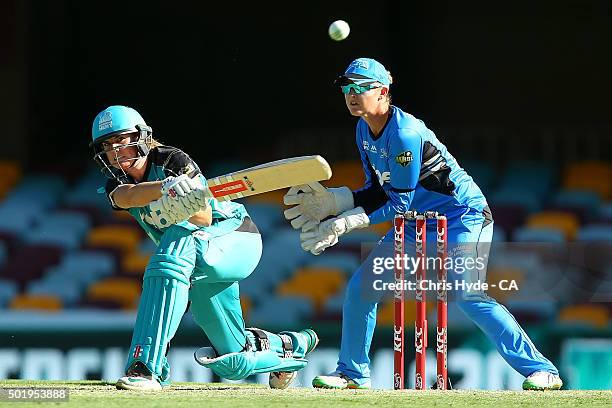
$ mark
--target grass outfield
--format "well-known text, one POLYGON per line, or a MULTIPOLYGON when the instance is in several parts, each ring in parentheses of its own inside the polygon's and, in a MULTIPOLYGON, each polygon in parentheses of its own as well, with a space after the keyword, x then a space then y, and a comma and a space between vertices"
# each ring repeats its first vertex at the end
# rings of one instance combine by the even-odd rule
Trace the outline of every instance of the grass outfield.
MULTIPOLYGON (((300 388, 285 390, 272 390, 260 385, 177 383, 159 393, 123 391, 116 390, 112 384, 96 381, 38 381, 6 380, 0 382, 0 388, 13 387, 68 387, 70 391, 69 402, 51 405, 59 407, 100 407, 107 408, 135 406, 139 408, 170 407, 289 407, 330 407, 333 403, 333 408, 382 405, 386 407, 408 407, 413 408, 439 406, 466 407, 491 406, 499 407, 504 406, 574 407, 579 406, 608 407, 612 406, 612 391, 564 391, 542 392, 486 391, 420 391, 408 390, 404 391, 360 390, 317 390, 309 388, 300 388)), ((40 407, 48 404, 38 402, 21 402, 17 405, 9 405, 6 399, 0 402, 0 406, 25 407, 40 407)))

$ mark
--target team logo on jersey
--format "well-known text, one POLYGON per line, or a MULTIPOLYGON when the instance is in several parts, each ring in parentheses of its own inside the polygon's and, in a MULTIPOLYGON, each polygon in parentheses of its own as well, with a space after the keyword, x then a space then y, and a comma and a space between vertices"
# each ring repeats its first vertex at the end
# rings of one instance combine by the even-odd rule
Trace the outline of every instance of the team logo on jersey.
POLYGON ((370 149, 370 153, 371 152, 376 154, 377 152, 377 150, 375 146, 373 144, 370 149))
POLYGON ((105 111, 100 118, 98 126, 100 132, 101 131, 110 128, 113 126, 112 119, 112 113, 109 111, 105 111))
POLYGON ((388 157, 388 153, 386 149, 385 148, 381 148, 380 151, 380 158, 383 159, 388 157))
POLYGON ((406 151, 397 155, 395 159, 396 162, 403 167, 405 167, 410 164, 413 160, 413 156, 411 151, 406 151))
POLYGON ((364 139, 363 144, 363 148, 364 150, 368 150, 369 149, 369 145, 368 141, 365 141, 364 139))

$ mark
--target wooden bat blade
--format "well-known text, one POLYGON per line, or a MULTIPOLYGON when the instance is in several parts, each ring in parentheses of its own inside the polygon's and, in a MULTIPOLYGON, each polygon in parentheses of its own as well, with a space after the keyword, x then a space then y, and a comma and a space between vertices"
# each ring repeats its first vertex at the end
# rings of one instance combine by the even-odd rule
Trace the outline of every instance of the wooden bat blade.
POLYGON ((316 155, 314 156, 306 156, 284 159, 260 165, 214 178, 208 180, 208 187, 215 198, 222 201, 245 197, 316 181, 330 180, 332 173, 330 166, 323 157, 316 155))

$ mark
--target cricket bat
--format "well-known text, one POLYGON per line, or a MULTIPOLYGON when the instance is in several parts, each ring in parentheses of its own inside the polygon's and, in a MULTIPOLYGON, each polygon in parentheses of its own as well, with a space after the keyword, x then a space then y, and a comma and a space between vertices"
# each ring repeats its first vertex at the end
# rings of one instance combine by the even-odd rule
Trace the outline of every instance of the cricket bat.
POLYGON ((329 180, 332 175, 331 168, 325 159, 318 155, 283 159, 260 165, 213 178, 207 180, 208 187, 213 197, 220 201, 236 199, 317 181, 329 180))

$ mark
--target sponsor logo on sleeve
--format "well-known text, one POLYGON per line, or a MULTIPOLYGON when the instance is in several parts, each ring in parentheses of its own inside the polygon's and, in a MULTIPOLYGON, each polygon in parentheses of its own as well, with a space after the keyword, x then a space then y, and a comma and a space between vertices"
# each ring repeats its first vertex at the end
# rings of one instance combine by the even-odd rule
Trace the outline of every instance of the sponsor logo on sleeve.
POLYGON ((409 165, 413 160, 413 156, 411 151, 404 151, 396 156, 395 160, 400 166, 405 167, 409 165))

